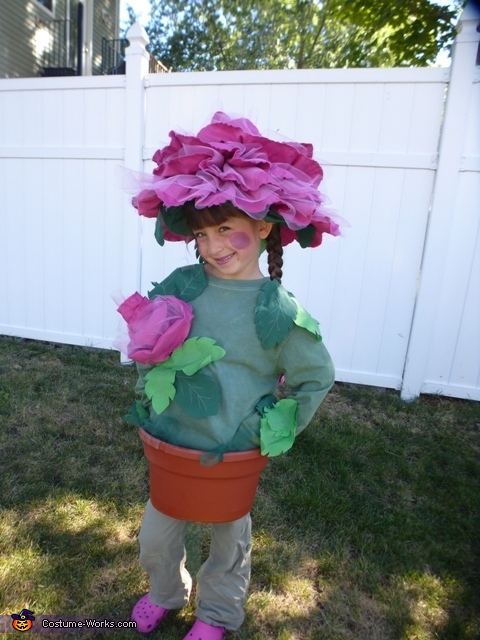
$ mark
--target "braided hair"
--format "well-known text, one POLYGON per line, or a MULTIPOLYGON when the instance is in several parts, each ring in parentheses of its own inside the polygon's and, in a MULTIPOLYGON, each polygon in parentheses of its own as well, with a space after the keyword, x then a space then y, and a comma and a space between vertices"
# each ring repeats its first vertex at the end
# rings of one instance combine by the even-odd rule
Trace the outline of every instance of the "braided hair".
POLYGON ((280 229, 278 224, 274 224, 267 238, 268 269, 271 280, 277 280, 280 284, 283 274, 282 270, 283 262, 283 249, 281 241, 280 229))

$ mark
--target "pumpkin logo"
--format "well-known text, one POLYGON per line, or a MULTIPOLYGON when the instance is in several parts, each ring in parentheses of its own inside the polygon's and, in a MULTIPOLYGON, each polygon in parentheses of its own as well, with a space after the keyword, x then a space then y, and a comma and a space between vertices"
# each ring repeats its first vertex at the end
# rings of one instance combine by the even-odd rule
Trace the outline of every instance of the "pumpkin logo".
POLYGON ((32 626, 34 619, 33 612, 27 609, 23 609, 19 614, 11 614, 12 621, 12 625, 17 631, 24 632, 29 630, 32 626))

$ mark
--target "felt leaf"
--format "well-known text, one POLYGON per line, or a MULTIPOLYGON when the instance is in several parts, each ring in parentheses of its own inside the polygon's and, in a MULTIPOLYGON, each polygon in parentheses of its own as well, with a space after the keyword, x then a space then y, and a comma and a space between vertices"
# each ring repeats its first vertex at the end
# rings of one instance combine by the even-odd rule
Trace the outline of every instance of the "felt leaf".
POLYGON ((143 403, 139 401, 136 401, 134 405, 137 413, 140 418, 140 419, 144 420, 148 418, 149 414, 148 410, 144 407, 143 403))
POLYGON ((132 404, 129 409, 128 413, 124 416, 124 420, 129 424, 136 426, 142 426, 144 422, 148 417, 148 411, 146 416, 141 416, 137 406, 142 404, 137 401, 132 404))
POLYGON ((296 232, 299 244, 303 248, 309 248, 315 235, 316 230, 313 224, 311 224, 306 227, 302 229, 297 230, 296 232))
POLYGON ((175 379, 175 371, 164 366, 165 363, 161 363, 153 368, 145 377, 146 382, 145 387, 145 393, 152 401, 152 406, 156 413, 160 414, 167 408, 171 401, 175 396, 176 391, 173 383, 175 379))
POLYGON ((265 215, 264 220, 268 222, 272 222, 278 224, 282 226, 285 226, 285 219, 279 214, 272 209, 270 209, 266 216, 265 215))
POLYGON ((151 283, 155 286, 147 295, 151 299, 159 295, 172 295, 177 297, 186 302, 189 302, 199 296, 207 286, 206 276, 202 265, 192 265, 174 270, 162 283, 151 283))
POLYGON ((274 457, 286 452, 292 447, 295 439, 295 430, 292 430, 288 436, 279 436, 269 428, 266 417, 261 419, 260 436, 261 455, 267 455, 270 457, 274 457))
POLYGON ((185 209, 183 205, 168 207, 162 206, 162 214, 168 229, 174 234, 187 237, 192 235, 192 230, 188 225, 186 220, 185 209))
POLYGON ((176 284, 178 293, 177 296, 178 297, 186 302, 193 300, 201 294, 207 286, 207 282, 204 269, 203 269, 202 265, 192 265, 176 271, 176 284))
POLYGON ((255 310, 255 322, 257 335, 263 347, 266 349, 272 348, 286 338, 294 323, 294 319, 297 314, 297 306, 285 289, 279 285, 278 281, 274 280, 269 280, 262 288, 258 298, 255 310))
POLYGON ((176 375, 175 385, 176 391, 175 400, 182 410, 190 416, 196 418, 202 418, 216 414, 219 408, 221 397, 220 389, 216 381, 202 373, 196 373, 190 377, 180 372, 176 375))
POLYGON ((193 337, 186 340, 181 346, 174 350, 164 365, 176 371, 180 371, 189 376, 194 375, 197 371, 211 363, 222 358, 226 353, 224 349, 215 344, 215 340, 204 337, 201 338, 193 337))
POLYGON ((321 337, 320 330, 318 321, 314 318, 300 305, 296 299, 292 297, 295 302, 297 306, 297 315, 294 320, 296 325, 305 329, 313 334, 321 341, 321 337))
POLYGON ((157 216, 156 221, 154 236, 156 240, 160 246, 164 246, 165 240, 163 222, 160 212, 157 216))
POLYGON ((268 394, 270 395, 263 396, 260 400, 255 407, 256 411, 261 415, 264 415, 265 409, 273 407, 277 401, 277 397, 273 394, 268 394))
POLYGON ((158 296, 163 296, 167 295, 176 296, 176 290, 174 272, 172 272, 165 280, 160 283, 152 282, 154 288, 147 294, 149 299, 152 299, 158 296))
POLYGON ((278 401, 273 407, 265 409, 265 416, 271 429, 279 435, 288 435, 292 429, 292 425, 296 428, 296 423, 297 401, 291 398, 285 398, 278 401))
POLYGON ((291 448, 294 442, 296 434, 296 420, 297 402, 292 399, 281 399, 274 407, 265 409, 265 413, 260 423, 260 443, 262 455, 266 455, 273 457, 285 452, 291 448))

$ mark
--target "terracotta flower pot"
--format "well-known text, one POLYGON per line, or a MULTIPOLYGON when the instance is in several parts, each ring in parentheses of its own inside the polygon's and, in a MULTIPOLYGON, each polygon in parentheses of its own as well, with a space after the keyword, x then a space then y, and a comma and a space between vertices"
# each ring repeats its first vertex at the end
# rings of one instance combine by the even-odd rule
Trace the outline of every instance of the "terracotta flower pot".
POLYGON ((145 455, 149 463, 150 497, 153 506, 164 514, 182 520, 213 523, 233 521, 247 514, 250 510, 253 504, 261 472, 268 462, 268 457, 261 455, 259 449, 224 454, 223 461, 209 467, 201 464, 200 459, 204 452, 168 444, 153 437, 144 430, 140 428, 139 435, 143 442, 145 455))

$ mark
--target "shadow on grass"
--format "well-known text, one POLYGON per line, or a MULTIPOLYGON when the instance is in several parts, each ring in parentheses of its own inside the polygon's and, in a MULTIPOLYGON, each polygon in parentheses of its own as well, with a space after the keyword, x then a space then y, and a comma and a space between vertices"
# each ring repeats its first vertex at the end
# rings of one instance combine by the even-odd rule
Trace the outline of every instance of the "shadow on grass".
MULTIPOLYGON (((245 624, 235 636, 243 640, 411 640, 416 639, 475 640, 480 632, 478 542, 480 460, 480 404, 427 398, 404 405, 394 393, 337 385, 314 421, 287 455, 272 460, 263 475, 253 514, 254 529, 253 574, 245 624)), ((26 607, 48 613, 112 615, 127 621, 133 603, 149 586, 137 562, 137 535, 148 490, 146 465, 135 429, 124 424, 121 416, 132 400, 136 375, 133 368, 119 365, 118 354, 11 339, 0 339, 1 554, 0 597, 4 614, 26 607)), ((193 614, 193 605, 171 616, 152 637, 168 640, 183 637, 193 614)), ((208 528, 193 526, 189 540, 191 570, 194 574, 208 550, 208 528)), ((113 631, 104 636, 120 639, 133 632, 113 631)), ((104 637, 101 632, 76 637, 104 637)))
POLYGON ((420 401, 413 405, 405 405, 392 394, 381 394, 372 389, 358 396, 352 389, 339 387, 333 393, 318 423, 301 435, 292 451, 282 458, 276 459, 264 475, 261 501, 271 513, 264 526, 266 531, 277 521, 282 523, 281 545, 269 545, 259 560, 264 565, 265 583, 278 581, 278 569, 287 564, 292 575, 301 575, 302 562, 315 567, 316 573, 310 581, 317 591, 313 606, 306 617, 298 620, 299 628, 315 619, 321 631, 308 637, 335 638, 408 638, 475 639, 480 631, 479 593, 480 579, 478 532, 480 522, 479 493, 480 467, 478 455, 480 406, 470 403, 420 401), (289 542, 304 550, 298 559, 288 560, 289 542))

